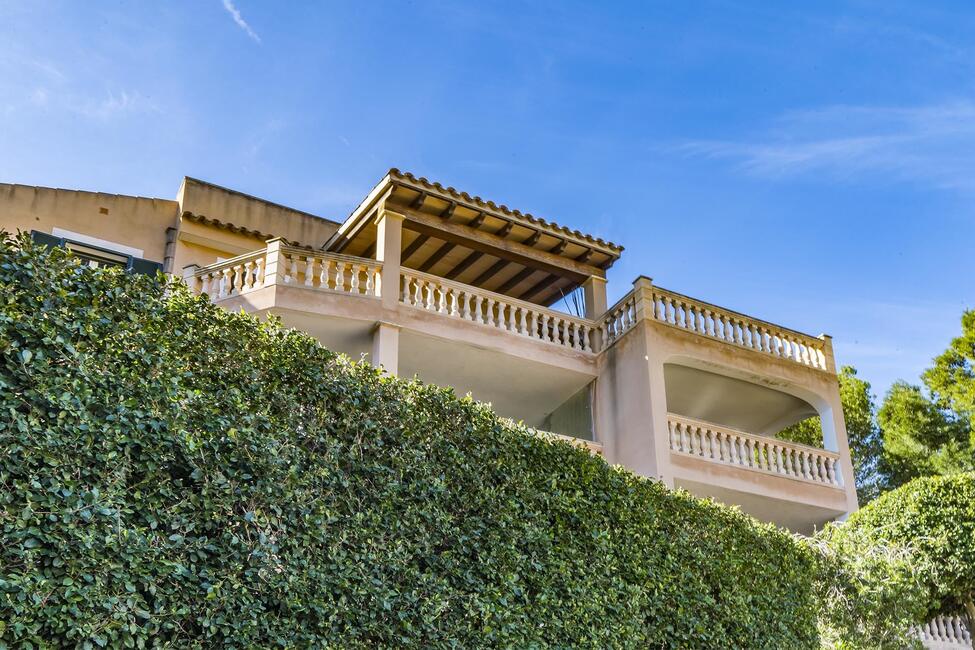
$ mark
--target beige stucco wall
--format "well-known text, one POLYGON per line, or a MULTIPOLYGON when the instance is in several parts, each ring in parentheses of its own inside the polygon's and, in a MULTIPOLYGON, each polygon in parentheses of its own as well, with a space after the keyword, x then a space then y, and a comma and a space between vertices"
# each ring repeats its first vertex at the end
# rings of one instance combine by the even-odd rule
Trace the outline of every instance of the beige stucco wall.
POLYGON ((244 194, 187 177, 183 181, 177 196, 181 214, 187 212, 262 233, 272 237, 279 237, 306 246, 319 247, 338 229, 339 223, 244 194))
POLYGON ((143 258, 162 263, 165 253, 166 229, 178 223, 178 203, 171 200, 0 183, 0 227, 11 232, 37 230, 50 234, 55 227, 144 250, 143 258))

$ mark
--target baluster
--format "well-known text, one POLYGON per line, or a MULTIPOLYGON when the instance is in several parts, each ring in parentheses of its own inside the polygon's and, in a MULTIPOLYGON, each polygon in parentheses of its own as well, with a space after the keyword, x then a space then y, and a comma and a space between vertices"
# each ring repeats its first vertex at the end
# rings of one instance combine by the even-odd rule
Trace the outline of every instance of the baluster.
POLYGON ((235 295, 239 293, 241 281, 241 269, 239 265, 231 266, 231 271, 228 295, 235 295))
POLYGON ((323 258, 321 261, 319 273, 319 288, 326 289, 330 289, 330 268, 332 264, 332 260, 328 258, 323 258))
POLYGON ((406 275, 402 275, 400 280, 401 284, 401 294, 400 299, 402 303, 406 304, 410 304, 410 278, 406 275))
POLYGON ((361 274, 363 270, 363 266, 359 264, 353 264, 351 267, 351 278, 350 293, 357 294, 361 294, 361 274))
POLYGON ((314 257, 310 255, 306 257, 306 262, 304 274, 304 286, 312 286, 313 282, 313 277, 314 257))
POLYGON ((547 314, 542 314, 541 332, 540 333, 541 339, 550 343, 552 340, 551 334, 549 330, 549 325, 551 321, 551 316, 547 314))
POLYGON ((506 327, 507 331, 512 332, 516 332, 515 312, 515 308, 511 305, 505 305, 507 312, 507 322, 506 327))
POLYGON ((422 282, 419 278, 411 278, 413 295, 411 305, 421 308, 424 307, 424 300, 422 282))
POLYGON ((244 273, 242 290, 251 290, 254 285, 254 278, 253 276, 255 261, 249 259, 244 265, 244 273))
POLYGON ((571 344, 569 329, 569 322, 565 319, 561 319, 561 338, 560 343, 564 346, 569 347, 571 344))
POLYGON ((220 297, 223 298, 232 295, 232 271, 229 267, 222 270, 222 282, 220 290, 220 297))
POLYGON ((474 311, 472 320, 475 322, 486 323, 486 316, 483 314, 482 309, 483 298, 480 294, 475 294, 474 299, 474 311))
POLYGON ((681 435, 680 440, 681 446, 680 450, 683 452, 689 452, 690 444, 690 437, 688 428, 688 424, 682 424, 681 429, 681 435))
POLYGON ((717 442, 717 454, 716 459, 722 462, 726 461, 727 457, 725 449, 726 437, 724 433, 720 431, 716 432, 717 442))
POLYGON ((366 295, 375 295, 375 268, 371 266, 364 266, 366 283, 365 288, 366 295))
POLYGON ((488 325, 495 326, 495 322, 494 311, 495 300, 490 297, 486 298, 487 304, 487 308, 484 315, 485 319, 484 323, 488 325))
POLYGON ((827 458, 827 477, 830 484, 837 485, 836 475, 835 468, 835 460, 832 458, 827 458))
POLYGON ((346 262, 337 260, 336 264, 334 288, 336 292, 345 292, 345 282, 346 262))
POLYGON ((715 435, 714 431, 709 428, 707 431, 707 446, 706 457, 710 459, 715 459, 715 435))
POLYGON ((526 310, 522 307, 517 307, 517 333, 520 335, 526 335, 526 310))
POLYGON ((675 424, 673 420, 668 420, 669 438, 671 451, 676 449, 675 442, 676 444, 675 428, 675 424))
MULTIPOLYGON (((200 289, 199 294, 207 294, 209 297, 210 291, 210 273, 205 273, 199 277, 199 285, 200 289)), ((190 285, 195 294, 196 282, 190 285)))
POLYGON ((435 284, 436 312, 442 314, 447 314, 447 288, 439 284, 435 284))
POLYGON ((529 316, 529 320, 528 335, 531 338, 541 338, 538 331, 539 321, 539 316, 536 311, 532 310, 529 316))

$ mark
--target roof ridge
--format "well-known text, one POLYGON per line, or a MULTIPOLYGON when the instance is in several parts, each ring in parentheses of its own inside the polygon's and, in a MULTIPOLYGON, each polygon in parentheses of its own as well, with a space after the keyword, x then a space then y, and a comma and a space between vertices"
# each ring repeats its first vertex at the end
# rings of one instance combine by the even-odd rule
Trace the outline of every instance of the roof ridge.
POLYGON ((392 177, 406 180, 444 193, 467 202, 487 207, 492 210, 496 210, 504 214, 524 219, 531 223, 544 227, 550 228, 611 250, 618 254, 623 251, 624 247, 602 238, 584 233, 579 231, 516 209, 512 209, 503 204, 499 204, 459 190, 451 186, 447 186, 435 181, 431 181, 424 177, 419 177, 408 171, 402 171, 394 167, 389 170, 388 174, 392 177))

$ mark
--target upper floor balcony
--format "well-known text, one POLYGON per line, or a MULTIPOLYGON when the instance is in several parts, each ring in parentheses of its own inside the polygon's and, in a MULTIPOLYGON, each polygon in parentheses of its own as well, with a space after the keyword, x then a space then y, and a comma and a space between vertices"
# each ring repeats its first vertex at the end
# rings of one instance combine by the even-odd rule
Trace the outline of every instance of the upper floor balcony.
POLYGON ((420 180, 390 173, 321 249, 300 248, 272 239, 263 249, 202 267, 189 266, 183 275, 191 288, 227 308, 280 316, 287 325, 309 332, 330 348, 357 358, 365 356, 391 373, 422 378, 490 403, 498 413, 539 429, 586 440, 609 460, 699 494, 738 504, 754 515, 803 531, 856 508, 830 338, 811 336, 661 288, 641 277, 617 304, 606 307, 605 271, 620 254, 621 247, 420 180), (778 429, 815 414, 821 418, 825 435, 822 449, 786 443, 774 436, 778 429), (575 314, 555 307, 558 303, 577 307, 575 314))

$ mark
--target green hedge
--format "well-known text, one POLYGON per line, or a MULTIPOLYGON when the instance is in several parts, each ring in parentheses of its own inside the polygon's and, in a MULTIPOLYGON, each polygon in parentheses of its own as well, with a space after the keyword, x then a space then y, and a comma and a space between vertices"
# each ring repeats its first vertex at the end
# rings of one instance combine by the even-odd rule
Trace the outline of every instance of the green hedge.
POLYGON ((909 549, 916 569, 916 596, 920 601, 920 611, 915 622, 924 622, 936 615, 969 615, 975 623, 975 503, 975 472, 954 475, 917 478, 883 495, 852 515, 845 524, 828 528, 823 535, 831 545, 851 555, 871 546, 889 546, 909 549))
POLYGON ((818 645, 813 595, 815 563, 809 550, 793 538, 736 512, 635 477, 565 443, 542 440, 503 422, 487 408, 437 387, 387 378, 323 349, 310 336, 219 309, 176 288, 168 297, 158 280, 80 266, 64 251, 35 249, 27 240, 3 237, 0 252, 0 646, 368 647, 814 648, 818 645))

